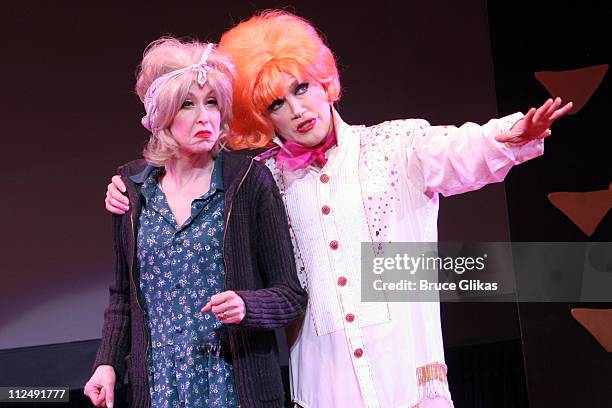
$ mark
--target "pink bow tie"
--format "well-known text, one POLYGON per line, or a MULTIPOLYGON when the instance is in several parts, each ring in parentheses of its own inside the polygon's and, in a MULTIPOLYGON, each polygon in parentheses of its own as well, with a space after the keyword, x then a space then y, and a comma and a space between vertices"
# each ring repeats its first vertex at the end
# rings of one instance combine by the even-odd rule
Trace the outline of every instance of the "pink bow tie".
POLYGON ((313 147, 307 147, 292 141, 286 141, 283 147, 276 156, 276 161, 281 169, 292 171, 299 169, 303 169, 314 163, 318 167, 323 168, 327 162, 325 155, 328 150, 335 145, 337 141, 335 132, 332 132, 324 141, 313 147))

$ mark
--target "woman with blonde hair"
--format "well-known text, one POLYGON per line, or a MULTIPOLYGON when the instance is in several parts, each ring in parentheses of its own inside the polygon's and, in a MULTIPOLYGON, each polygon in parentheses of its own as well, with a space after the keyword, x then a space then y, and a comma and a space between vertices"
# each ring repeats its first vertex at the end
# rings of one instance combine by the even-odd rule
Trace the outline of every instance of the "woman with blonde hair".
MULTIPOLYGON (((375 251, 384 242, 436 242, 439 193, 446 196, 478 189, 489 183, 502 181, 512 166, 543 154, 543 139, 549 135, 551 124, 571 109, 571 103, 562 107, 560 99, 547 101, 539 108, 493 120, 482 126, 468 123, 460 127, 433 126, 421 119, 394 120, 373 126, 352 126, 344 122, 334 107, 341 89, 334 55, 311 24, 302 18, 283 11, 266 11, 238 24, 223 35, 219 46, 230 55, 237 68, 234 90, 234 116, 228 141, 233 148, 272 147, 259 157, 270 169, 280 189, 289 219, 300 280, 309 293, 309 304, 304 321, 290 350, 290 376, 293 403, 301 407, 453 407, 447 381, 438 302, 361 302, 361 242, 369 242, 375 251)), ((110 212, 120 213, 128 200, 119 193, 121 179, 115 176, 107 191, 106 207, 110 212)))
POLYGON ((220 150, 231 118, 233 66, 227 56, 209 44, 163 37, 146 48, 135 88, 147 111, 141 123, 152 133, 143 154, 145 159, 128 163, 119 169, 133 205, 128 213, 113 218, 116 259, 115 283, 110 289, 109 305, 105 313, 102 341, 94 365, 95 371, 83 390, 96 406, 112 407, 114 383, 122 380, 127 366, 133 407, 283 407, 284 395, 273 329, 283 327, 303 314, 308 299, 297 278, 287 221, 278 190, 268 169, 251 158, 220 150))

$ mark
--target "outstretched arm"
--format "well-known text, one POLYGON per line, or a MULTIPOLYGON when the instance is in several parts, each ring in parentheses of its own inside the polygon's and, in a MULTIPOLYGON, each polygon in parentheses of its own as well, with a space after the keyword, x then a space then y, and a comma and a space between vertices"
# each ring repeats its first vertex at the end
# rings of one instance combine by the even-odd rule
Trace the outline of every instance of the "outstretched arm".
POLYGON ((554 99, 549 99, 539 108, 532 107, 523 118, 516 122, 507 134, 498 135, 495 139, 499 142, 505 143, 514 146, 521 146, 532 140, 545 138, 551 135, 550 128, 555 121, 569 112, 573 106, 572 101, 561 107, 562 102, 561 98, 554 99))
POLYGON ((424 192, 439 193, 448 196, 478 189, 487 184, 502 181, 513 166, 542 155, 544 150, 543 139, 550 134, 549 129, 553 122, 567 113, 572 107, 571 102, 562 107, 560 98, 547 101, 538 108, 531 108, 525 116, 517 113, 500 119, 494 119, 481 126, 471 123, 467 123, 458 128, 453 126, 431 126, 425 121, 420 120, 414 121, 407 147, 407 167, 412 180, 424 192))

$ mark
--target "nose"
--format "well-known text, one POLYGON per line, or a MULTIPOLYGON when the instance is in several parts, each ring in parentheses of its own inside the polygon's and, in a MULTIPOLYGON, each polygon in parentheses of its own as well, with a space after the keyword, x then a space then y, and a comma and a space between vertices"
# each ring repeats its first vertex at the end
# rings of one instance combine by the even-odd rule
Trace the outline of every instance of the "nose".
POLYGON ((209 122, 209 111, 204 106, 201 106, 198 108, 196 120, 199 123, 205 124, 209 122))
POLYGON ((285 99, 287 104, 289 107, 292 115, 292 119, 296 119, 302 117, 305 110, 303 106, 301 104, 297 99, 290 96, 285 99))

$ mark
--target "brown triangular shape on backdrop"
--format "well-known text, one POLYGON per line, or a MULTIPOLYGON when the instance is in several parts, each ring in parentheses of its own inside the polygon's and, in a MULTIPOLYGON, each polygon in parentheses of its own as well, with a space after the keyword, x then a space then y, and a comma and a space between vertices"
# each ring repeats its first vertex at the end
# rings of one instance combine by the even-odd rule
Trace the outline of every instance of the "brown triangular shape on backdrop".
POLYGON ((588 101, 599 86, 609 67, 607 64, 593 66, 574 70, 560 71, 544 71, 536 72, 535 76, 553 97, 560 97, 565 101, 573 101, 573 107, 568 114, 574 114, 581 110, 588 101))
POLYGON ((548 195, 549 201, 569 218, 577 226, 588 236, 592 235, 599 224, 608 212, 612 206, 612 191, 608 190, 600 190, 602 191, 584 192, 555 192, 548 195))
POLYGON ((575 308, 570 310, 572 315, 599 343, 608 352, 612 352, 612 309, 597 309, 575 308))

